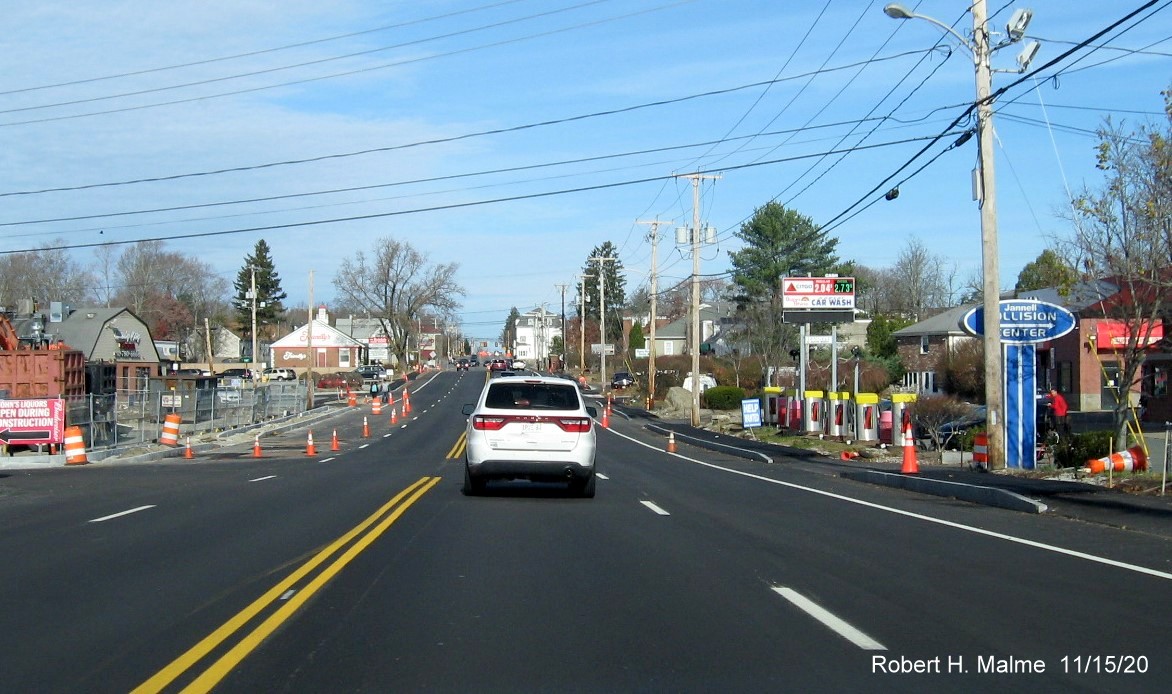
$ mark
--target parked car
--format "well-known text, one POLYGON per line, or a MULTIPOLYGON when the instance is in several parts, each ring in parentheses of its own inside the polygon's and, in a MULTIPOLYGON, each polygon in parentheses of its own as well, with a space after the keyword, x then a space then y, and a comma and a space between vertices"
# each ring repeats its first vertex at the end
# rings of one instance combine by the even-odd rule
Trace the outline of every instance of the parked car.
POLYGON ((239 378, 251 380, 253 376, 251 369, 245 368, 230 368, 223 371, 218 374, 219 378, 224 379, 239 378))
POLYGON ((514 360, 511 365, 511 368, 515 370, 523 370, 527 368, 526 362, 522 360, 514 360))
POLYGON ((297 380, 296 372, 291 368, 269 368, 262 371, 262 380, 267 381, 293 381, 297 380))
POLYGON ((622 389, 634 385, 635 381, 633 377, 629 372, 623 371, 617 371, 613 376, 611 386, 614 389, 622 389))
POLYGON ((955 449, 960 448, 963 438, 968 431, 986 428, 986 406, 976 406, 969 414, 940 426, 937 431, 942 448, 955 449))
POLYGON ((476 404, 466 404, 461 411, 467 415, 464 494, 471 495, 483 493, 489 479, 526 479, 532 481, 568 481, 570 491, 590 499, 595 496, 595 465, 596 437, 593 422, 596 410, 586 405, 574 384, 563 379, 551 377, 509 377, 493 379, 485 385, 476 404))
POLYGON ((363 380, 385 380, 388 373, 384 367, 376 364, 377 365, 365 365, 357 367, 356 372, 361 375, 363 380))

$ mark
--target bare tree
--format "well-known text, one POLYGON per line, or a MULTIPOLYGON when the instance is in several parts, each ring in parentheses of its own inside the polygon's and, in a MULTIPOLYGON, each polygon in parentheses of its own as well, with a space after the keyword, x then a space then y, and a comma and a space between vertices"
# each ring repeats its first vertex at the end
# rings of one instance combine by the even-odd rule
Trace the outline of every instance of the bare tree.
POLYGON ((87 291, 92 281, 87 271, 78 263, 71 259, 66 251, 49 247, 63 245, 63 241, 58 240, 45 244, 45 250, 29 251, 0 256, 0 304, 12 305, 19 299, 31 299, 41 305, 46 305, 50 301, 60 301, 77 304, 87 298, 87 291))
POLYGON ((151 241, 135 244, 126 248, 118 259, 117 268, 120 286, 114 296, 116 302, 126 306, 148 325, 154 337, 188 341, 195 354, 205 358, 205 340, 199 339, 205 317, 215 329, 229 321, 229 309, 226 298, 229 284, 207 263, 165 250, 163 242, 151 241))
POLYGON ((360 249, 353 258, 344 259, 333 280, 342 300, 379 320, 390 341, 393 352, 400 355, 401 364, 406 364, 409 337, 415 332, 416 321, 427 313, 446 318, 460 305, 458 298, 465 294, 455 279, 457 263, 431 265, 426 256, 407 243, 384 237, 376 242, 370 255, 360 249))
POLYGON ((943 257, 931 253, 917 237, 911 237, 899 255, 888 279, 896 284, 890 290, 899 306, 899 310, 917 319, 925 318, 927 309, 947 307, 952 303, 952 285, 955 269, 943 257))
POLYGON ((1131 133, 1108 122, 1100 130, 1097 165, 1104 173, 1105 181, 1097 190, 1086 189, 1074 199, 1072 235, 1066 240, 1068 253, 1089 279, 1104 279, 1120 288, 1116 294, 1083 311, 1083 317, 1096 315, 1123 323, 1127 342, 1103 361, 1117 370, 1115 403, 1111 403, 1117 435, 1123 441, 1127 432, 1132 390, 1142 377, 1142 365, 1152 345, 1155 328, 1163 325, 1172 300, 1172 92, 1164 92, 1167 121, 1163 126, 1146 125, 1131 133))

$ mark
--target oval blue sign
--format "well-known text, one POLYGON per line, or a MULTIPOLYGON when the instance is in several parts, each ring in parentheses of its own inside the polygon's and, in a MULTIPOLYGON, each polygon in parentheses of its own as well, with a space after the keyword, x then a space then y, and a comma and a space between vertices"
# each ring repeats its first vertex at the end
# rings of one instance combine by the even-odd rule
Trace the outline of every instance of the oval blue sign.
MULTIPOLYGON (((1012 344, 1034 344, 1059 338, 1072 331, 1076 325, 1073 313, 1063 307, 1047 302, 1030 299, 1004 299, 1000 302, 1000 330, 1002 342, 1012 344)), ((972 335, 983 335, 984 315, 983 307, 978 307, 966 312, 960 322, 960 328, 972 335)))

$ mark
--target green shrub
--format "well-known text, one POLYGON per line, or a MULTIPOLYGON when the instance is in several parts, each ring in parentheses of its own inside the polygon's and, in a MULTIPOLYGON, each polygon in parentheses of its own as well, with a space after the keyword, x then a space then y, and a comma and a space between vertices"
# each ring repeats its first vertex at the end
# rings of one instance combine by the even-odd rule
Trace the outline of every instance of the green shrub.
MULTIPOLYGON (((1109 450, 1113 444, 1112 439, 1115 434, 1111 431, 1094 431, 1090 432, 1078 433, 1059 442, 1055 448, 1054 456, 1056 467, 1083 467, 1088 460, 1092 460, 1108 456, 1113 451, 1109 450)), ((1126 447, 1116 445, 1116 450, 1122 450, 1126 447)))
POLYGON ((704 391, 703 395, 708 407, 715 410, 732 410, 740 408, 741 400, 745 398, 745 394, 743 389, 735 386, 715 386, 704 391))

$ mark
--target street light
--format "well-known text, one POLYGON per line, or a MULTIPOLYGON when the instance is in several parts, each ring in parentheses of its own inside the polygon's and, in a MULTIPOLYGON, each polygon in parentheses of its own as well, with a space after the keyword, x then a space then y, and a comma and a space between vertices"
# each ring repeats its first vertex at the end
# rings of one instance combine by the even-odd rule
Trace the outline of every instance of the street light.
MULTIPOLYGON (((896 3, 884 6, 885 15, 895 19, 922 19, 940 28, 958 40, 973 56, 976 79, 977 128, 979 141, 978 166, 978 199, 981 211, 984 369, 988 430, 988 462, 990 469, 1003 469, 1006 463, 1004 420, 1003 356, 1000 335, 1000 298, 995 183, 994 174, 990 52, 1023 38, 1032 13, 1028 10, 1016 10, 1008 24, 1006 41, 990 47, 986 0, 975 0, 971 7, 973 22, 973 36, 970 41, 941 21, 925 15, 917 14, 896 3)), ((1024 72, 1037 49, 1032 43, 1018 59, 1019 72, 1024 72)))

